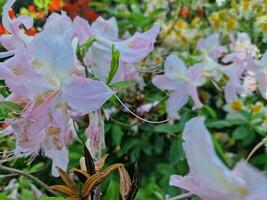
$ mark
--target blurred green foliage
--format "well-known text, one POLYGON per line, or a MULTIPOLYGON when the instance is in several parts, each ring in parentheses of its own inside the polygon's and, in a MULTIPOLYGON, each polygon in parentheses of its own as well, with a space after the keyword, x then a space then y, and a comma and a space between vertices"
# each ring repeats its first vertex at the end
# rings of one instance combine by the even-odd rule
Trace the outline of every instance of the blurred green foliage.
MULTIPOLYGON (((259 126, 259 121, 263 116, 246 111, 239 111, 244 118, 243 120, 230 120, 225 118, 226 114, 221 107, 216 106, 216 102, 224 98, 211 84, 204 87, 203 92, 208 93, 210 97, 205 103, 207 105, 193 113, 189 107, 183 108, 181 112, 181 119, 173 124, 168 124, 154 125, 141 122, 123 111, 120 104, 113 97, 105 106, 115 106, 120 112, 111 116, 110 120, 105 122, 105 134, 107 147, 104 153, 110 154, 107 164, 121 162, 131 171, 136 161, 140 167, 142 186, 137 196, 137 200, 164 200, 167 193, 171 196, 179 194, 179 189, 169 186, 169 175, 176 174, 184 175, 189 171, 182 147, 181 133, 186 122, 194 116, 199 115, 205 116, 207 120, 206 125, 212 133, 219 133, 227 140, 220 140, 214 136, 214 144, 217 152, 220 157, 229 167, 233 166, 235 161, 244 156, 263 138, 267 136, 267 130, 259 126), (236 154, 235 158, 230 158, 226 151, 230 151, 236 154), (234 141, 234 145, 229 145, 229 140, 234 141)), ((100 0, 94 1, 90 4, 92 8, 105 17, 115 16, 119 24, 121 36, 127 31, 131 33, 148 29, 156 20, 159 14, 163 12, 167 12, 169 8, 159 8, 154 10, 148 14, 144 14, 149 4, 140 0, 100 0)), ((151 83, 151 77, 146 75, 147 84, 144 91, 133 91, 129 92, 125 89, 121 96, 122 99, 130 104, 132 110, 141 105, 139 102, 131 101, 137 97, 143 96, 142 103, 162 102, 152 111, 143 117, 156 121, 166 119, 164 99, 168 96, 154 87, 151 83)), ((44 181, 48 185, 53 185, 59 182, 59 180, 50 176, 51 161, 42 157, 38 157, 29 165, 26 164, 30 161, 22 158, 7 162, 8 165, 32 174, 44 181)), ((14 178, 17 180, 18 192, 26 200, 36 199, 28 184, 35 184, 35 183, 23 177, 14 176, 16 177, 0 177, 0 191, 14 178)), ((108 180, 102 184, 103 194, 103 200, 118 199, 119 190, 118 175, 112 175, 108 180)), ((79 141, 75 140, 69 147, 70 157, 69 169, 79 166, 79 162, 80 158, 83 154, 83 148, 79 141)), ((252 163, 263 170, 267 170, 267 156, 262 149, 251 160, 252 163)), ((0 151, 7 149, 12 150, 15 145, 15 141, 10 137, 0 137, 0 151)), ((0 104, 0 118, 1 120, 9 116, 13 112, 8 108, 14 106, 18 109, 14 104, 6 102, 8 105, 0 104)), ((184 57, 185 62, 191 64, 195 63, 195 56, 184 57)), ((254 97, 247 100, 246 104, 251 105, 262 99, 254 97)), ((9 199, 4 196, 9 195, 12 191, 5 190, 0 195, 0 200, 9 199)), ((195 4, 195 1, 182 1, 177 0, 176 4, 187 5, 195 4)), ((16 8, 29 4, 32 1, 18 1, 16 8)), ((36 6, 44 6, 48 1, 35 0, 36 6)), ((249 33, 250 28, 245 22, 241 29, 249 33)), ((129 83, 121 83, 120 88, 127 88, 129 83)), ((43 196, 41 200, 55 199, 56 200, 61 198, 50 198, 43 196)), ((9 92, 0 90, 5 97, 9 92)), ((5 1, 0 0, 0 10, 5 1)), ((87 127, 84 126, 81 132, 87 127)))

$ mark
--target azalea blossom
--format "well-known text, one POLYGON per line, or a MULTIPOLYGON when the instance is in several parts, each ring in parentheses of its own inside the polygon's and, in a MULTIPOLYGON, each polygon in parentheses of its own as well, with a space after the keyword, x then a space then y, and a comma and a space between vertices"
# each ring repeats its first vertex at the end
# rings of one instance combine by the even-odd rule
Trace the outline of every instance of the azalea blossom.
POLYGON ((0 36, 0 41, 2 45, 7 51, 5 52, 1 52, 0 54, 0 58, 7 57, 13 55, 17 52, 23 53, 26 49, 27 44, 31 42, 32 38, 32 37, 25 34, 20 28, 22 24, 26 29, 30 29, 33 25, 33 19, 29 16, 19 16, 21 17, 11 19, 9 15, 9 12, 11 9, 16 0, 8 0, 4 6, 3 9, 2 17, 2 21, 3 27, 9 32, 6 34, 4 34, 0 36))
POLYGON ((197 87, 203 85, 203 75, 202 68, 198 66, 194 66, 187 69, 187 68, 183 61, 174 55, 167 56, 164 66, 164 75, 158 75, 153 78, 153 84, 159 88, 163 90, 167 90, 171 91, 170 97, 167 102, 167 111, 170 116, 175 118, 179 118, 179 115, 177 113, 187 102, 190 96, 194 102, 194 109, 202 107, 202 103, 200 101, 198 96, 197 87))
POLYGON ((262 96, 266 99, 267 97, 267 61, 267 52, 265 52, 262 56, 260 60, 252 59, 250 59, 250 65, 251 69, 254 73, 254 77, 257 84, 259 90, 262 96))
MULTIPOLYGON (((0 77, 5 80, 7 85, 11 90, 16 95, 28 98, 28 104, 22 112, 20 117, 11 119, 8 133, 13 133, 17 142, 15 153, 16 157, 26 157, 30 156, 34 158, 40 151, 46 156, 53 160, 53 174, 57 176, 56 165, 66 170, 68 162, 68 151, 66 147, 73 137, 71 118, 70 112, 78 110, 81 116, 97 110, 114 94, 103 82, 86 78, 82 76, 78 76, 74 73, 78 64, 76 57, 76 47, 73 43, 74 39, 73 35, 72 22, 65 14, 53 14, 48 18, 43 31, 37 34, 30 40, 24 41, 25 37, 17 37, 23 34, 20 30, 14 32, 5 15, 3 15, 3 21, 6 20, 5 26, 9 26, 13 36, 21 42, 25 41, 27 52, 18 51, 14 51, 15 55, 1 64, 0 71, 0 77)), ((12 0, 7 2, 4 14, 7 14, 14 1, 12 0)))
POLYGON ((199 46, 197 46, 199 50, 204 51, 212 58, 216 60, 217 59, 223 56, 223 54, 227 52, 227 48, 224 46, 220 45, 220 41, 219 40, 220 34, 215 32, 216 33, 214 33, 210 35, 206 38, 199 40, 198 45, 199 46))
POLYGON ((204 117, 197 117, 192 119, 187 123, 183 132, 183 138, 184 142, 183 146, 190 169, 188 176, 184 176, 173 175, 170 179, 170 185, 182 188, 191 192, 197 195, 202 199, 209 200, 228 200, 232 199, 239 200, 265 200, 267 193, 267 177, 260 172, 245 161, 243 159, 237 163, 233 170, 228 169, 217 156, 213 146, 210 134, 204 124, 204 117))
POLYGON ((96 37, 96 41, 89 50, 86 55, 85 59, 85 63, 90 66, 95 76, 101 80, 106 81, 108 74, 110 70, 110 65, 112 58, 112 54, 111 50, 113 45, 120 53, 120 66, 114 80, 119 81, 125 80, 124 68, 128 69, 126 64, 133 64, 137 63, 142 60, 152 51, 154 47, 154 43, 159 33, 159 25, 155 24, 151 29, 146 32, 142 33, 136 33, 131 37, 125 40, 120 40, 117 22, 115 18, 111 18, 108 20, 103 19, 102 17, 98 17, 96 21, 89 25, 87 21, 79 17, 76 17, 73 22, 75 33, 75 35, 79 38, 79 42, 82 44, 87 40, 93 37, 96 37))

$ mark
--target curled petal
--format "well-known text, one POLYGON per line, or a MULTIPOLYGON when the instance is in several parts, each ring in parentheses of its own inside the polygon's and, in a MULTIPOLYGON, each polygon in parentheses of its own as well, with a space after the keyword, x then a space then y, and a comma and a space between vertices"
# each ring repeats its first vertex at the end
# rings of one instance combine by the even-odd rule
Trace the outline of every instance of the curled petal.
POLYGON ((96 21, 92 23, 92 29, 95 35, 112 40, 118 40, 119 34, 118 25, 116 20, 117 19, 113 17, 108 20, 103 19, 101 16, 99 17, 98 17, 96 21))
POLYGON ((170 116, 175 118, 179 118, 178 111, 186 104, 188 100, 188 96, 182 88, 181 89, 174 91, 170 96, 167 102, 167 112, 170 116))
POLYGON ((197 88, 193 86, 188 86, 187 89, 188 94, 190 95, 194 103, 194 105, 193 109, 201 108, 203 105, 200 100, 198 94, 197 88))
POLYGON ((33 21, 32 17, 26 16, 21 16, 15 19, 10 19, 9 14, 9 12, 11 9, 16 0, 8 0, 4 7, 3 6, 2 21, 3 25, 7 31, 8 30, 10 33, 14 34, 14 36, 21 40, 25 42, 29 42, 33 39, 32 38, 24 34, 20 29, 20 25, 24 25, 25 28, 28 29, 32 27, 33 25, 33 21))
MULTIPOLYGON (((204 117, 196 117, 189 121, 186 125, 183 134, 183 140, 185 141, 183 145, 188 163, 190 167, 190 174, 198 184, 200 189, 207 192, 209 195, 209 191, 213 191, 217 193, 218 197, 228 196, 229 195, 235 199, 240 199, 236 197, 242 196, 246 191, 243 180, 236 176, 225 166, 217 156, 215 151, 213 145, 210 135, 204 124, 204 117)), ((209 200, 213 199, 214 196, 210 196, 209 200)))
POLYGON ((112 49, 111 48, 114 43, 116 49, 120 52, 120 59, 125 62, 128 63, 136 63, 140 61, 146 57, 153 49, 154 47, 154 43, 159 33, 160 29, 159 25, 155 24, 149 31, 142 33, 135 33, 132 37, 127 40, 120 42, 113 42, 109 40, 102 38, 101 37, 97 39, 98 43, 104 46, 108 49, 112 49))

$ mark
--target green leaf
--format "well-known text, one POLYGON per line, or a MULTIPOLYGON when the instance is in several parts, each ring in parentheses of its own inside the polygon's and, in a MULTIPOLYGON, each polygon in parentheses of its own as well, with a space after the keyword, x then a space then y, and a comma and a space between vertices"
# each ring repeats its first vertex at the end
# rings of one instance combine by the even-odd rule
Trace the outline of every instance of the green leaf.
POLYGON ((0 200, 12 200, 3 194, 0 194, 0 200))
POLYGON ((233 137, 232 135, 233 139, 235 139, 240 140, 245 138, 249 136, 252 132, 251 130, 248 126, 244 125, 242 126, 241 126, 235 129, 233 133, 233 137))
POLYGON ((32 200, 36 200, 35 199, 33 192, 27 189, 23 188, 21 192, 22 199, 32 200))
POLYGON ((23 109, 21 106, 13 102, 5 101, 4 101, 0 103, 0 120, 2 120, 6 118, 9 118, 19 114, 23 109))
POLYGON ((154 131, 157 132, 162 133, 166 133, 170 132, 175 133, 181 132, 183 128, 181 124, 169 125, 171 124, 162 124, 154 126, 154 131))
POLYGON ((251 159, 252 164, 259 165, 263 165, 267 164, 267 154, 261 154, 259 155, 258 155, 252 158, 251 159))
POLYGON ((262 136, 266 136, 267 134, 267 129, 265 127, 259 126, 255 126, 254 129, 258 134, 262 136))
POLYGON ((118 69, 119 65, 120 52, 116 50, 114 45, 112 45, 112 55, 111 68, 108 76, 107 83, 109 85, 114 77, 118 69))
POLYGON ((123 134, 123 132, 120 126, 115 124, 112 126, 111 134, 112 132, 112 138, 114 142, 116 145, 120 145, 123 134))
POLYGON ((103 199, 119 199, 119 184, 115 181, 111 181, 108 186, 107 191, 106 191, 103 199))
POLYGON ((171 165, 173 165, 177 163, 178 161, 182 161, 186 158, 185 157, 182 145, 182 139, 180 138, 176 138, 178 139, 174 139, 172 142, 169 153, 169 161, 171 165))
POLYGON ((88 51, 89 49, 93 44, 96 40, 96 37, 93 37, 89 39, 83 44, 84 45, 78 46, 77 51, 78 56, 81 58, 83 58, 88 51))
POLYGON ((209 128, 218 128, 216 129, 226 128, 238 125, 241 125, 245 123, 243 120, 235 119, 237 120, 233 119, 229 120, 230 119, 225 119, 223 120, 217 120, 207 121, 206 126, 209 128))
POLYGON ((129 80, 131 81, 122 81, 110 84, 109 86, 113 88, 118 88, 120 89, 132 87, 136 85, 137 83, 137 81, 129 80))

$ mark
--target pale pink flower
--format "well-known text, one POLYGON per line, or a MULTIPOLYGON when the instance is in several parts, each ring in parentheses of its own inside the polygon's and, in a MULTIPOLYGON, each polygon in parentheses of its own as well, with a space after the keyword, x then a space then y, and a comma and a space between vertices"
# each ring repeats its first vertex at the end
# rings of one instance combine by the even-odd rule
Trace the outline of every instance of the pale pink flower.
POLYGON ((101 150, 105 147, 104 132, 104 119, 100 113, 98 112, 93 112, 89 114, 89 125, 85 132, 86 132, 88 139, 87 144, 91 153, 93 158, 97 159, 97 160, 101 158, 101 150))
POLYGON ((265 200, 267 193, 267 177, 243 160, 237 163, 237 164, 233 170, 228 169, 217 156, 213 146, 212 140, 210 135, 204 124, 204 117, 197 117, 192 119, 187 123, 183 132, 183 138, 184 142, 183 146, 190 169, 188 176, 184 176, 173 175, 170 179, 170 185, 176 186, 189 191, 199 196, 201 199, 210 200, 265 200))
POLYGON ((136 33, 131 37, 125 40, 120 40, 117 22, 115 18, 111 18, 108 20, 104 20, 101 16, 90 26, 87 21, 77 16, 74 20, 73 25, 75 30, 75 34, 79 39, 80 43, 83 44, 87 40, 95 36, 97 41, 91 47, 86 55, 85 61, 87 65, 91 66, 94 74, 101 80, 106 81, 110 68, 110 64, 112 57, 111 53, 112 45, 120 52, 120 66, 118 70, 116 77, 114 79, 117 81, 121 81, 125 78, 124 69, 119 69, 125 67, 125 63, 130 64, 137 63, 143 59, 152 51, 154 47, 154 43, 159 33, 159 25, 154 25, 149 31, 142 33, 136 33))
POLYGON ((208 54, 208 56, 215 60, 216 60, 221 57, 227 52, 227 48, 224 46, 220 45, 220 41, 219 40, 220 34, 218 33, 213 33, 206 38, 199 40, 198 44, 197 46, 199 50, 204 51, 208 54))
MULTIPOLYGON (((40 151, 46 156, 53 160, 52 175, 58 175, 55 166, 58 166, 66 170, 68 162, 68 151, 66 147, 73 137, 72 126, 70 112, 76 111, 83 115, 90 113, 100 108, 113 94, 113 93, 103 82, 75 75, 76 65, 76 52, 73 46, 73 41, 72 24, 69 18, 63 13, 62 15, 56 14, 52 14, 45 25, 44 30, 33 37, 31 41, 27 43, 27 52, 15 51, 15 56, 0 64, 0 77, 5 80, 7 85, 15 95, 28 98, 28 104, 21 114, 20 118, 11 119, 9 129, 6 134, 13 130, 17 142, 15 155, 19 157, 26 157, 30 156, 34 158, 40 151)), ((7 5, 10 5, 10 0, 7 5)))
POLYGON ((0 37, 0 41, 4 48, 8 50, 7 52, 2 52, 0 53, 0 57, 5 57, 13 55, 17 52, 24 52, 26 49, 27 44, 31 42, 32 41, 32 37, 31 36, 27 36, 21 29, 21 25, 22 25, 27 29, 31 28, 33 25, 33 21, 32 17, 28 16, 21 16, 12 20, 9 16, 9 12, 16 0, 8 0, 4 6, 3 8, 2 19, 2 23, 4 27, 10 34, 5 34, 0 37))
POLYGON ((265 52, 260 60, 255 60, 251 58, 250 61, 250 69, 255 73, 254 77, 256 81, 258 88, 262 96, 266 99, 267 99, 267 64, 267 52, 265 52))
POLYGON ((179 118, 179 116, 177 113, 187 102, 190 96, 194 102, 194 107, 193 109, 202 107, 202 103, 200 101, 198 96, 197 87, 203 85, 203 76, 201 67, 193 67, 187 68, 183 61, 174 55, 167 56, 164 66, 164 75, 158 75, 153 78, 153 84, 159 88, 163 90, 167 90, 171 91, 170 97, 167 102, 167 110, 168 114, 172 117, 179 118))
POLYGON ((224 88, 224 92, 225 98, 227 102, 231 102, 238 99, 238 94, 243 94, 248 92, 244 86, 243 87, 242 81, 241 79, 244 72, 244 70, 240 67, 236 65, 232 64, 232 65, 227 66, 224 68, 224 72, 225 74, 228 78, 229 79, 226 84, 224 88))

